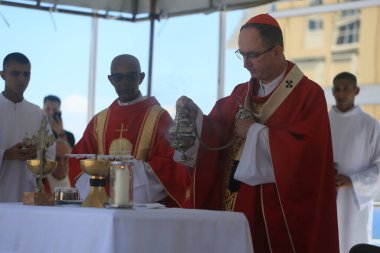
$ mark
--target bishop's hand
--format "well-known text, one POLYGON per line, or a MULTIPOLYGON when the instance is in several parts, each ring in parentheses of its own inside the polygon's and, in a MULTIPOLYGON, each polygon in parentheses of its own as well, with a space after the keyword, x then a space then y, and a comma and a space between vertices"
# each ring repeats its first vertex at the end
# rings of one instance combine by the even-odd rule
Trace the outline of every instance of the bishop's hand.
POLYGON ((194 119, 197 115, 199 110, 199 108, 191 99, 186 96, 182 96, 177 100, 176 105, 177 114, 179 110, 181 110, 185 109, 189 111, 194 119))
POLYGON ((248 118, 242 118, 236 119, 236 124, 235 126, 237 135, 240 137, 245 139, 247 135, 249 129, 251 125, 255 123, 254 119, 250 117, 246 117, 248 118))

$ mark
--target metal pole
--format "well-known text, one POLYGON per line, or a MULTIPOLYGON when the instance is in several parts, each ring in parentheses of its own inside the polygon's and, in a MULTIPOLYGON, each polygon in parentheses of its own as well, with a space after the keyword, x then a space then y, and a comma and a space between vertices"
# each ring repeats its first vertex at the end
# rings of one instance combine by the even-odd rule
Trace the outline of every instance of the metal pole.
POLYGON ((219 14, 219 54, 218 75, 218 84, 217 95, 217 99, 224 97, 225 76, 225 49, 226 25, 226 14, 224 11, 220 11, 219 14))
POLYGON ((151 0, 150 3, 150 32, 149 51, 149 57, 148 76, 148 81, 147 94, 150 98, 151 95, 152 85, 152 77, 153 59, 153 55, 154 37, 154 33, 155 13, 156 0, 151 0))
POLYGON ((96 72, 97 52, 98 30, 98 19, 97 17, 93 17, 92 19, 91 34, 90 56, 89 82, 88 89, 88 110, 87 117, 88 121, 90 121, 94 114, 95 97, 96 87, 96 72))

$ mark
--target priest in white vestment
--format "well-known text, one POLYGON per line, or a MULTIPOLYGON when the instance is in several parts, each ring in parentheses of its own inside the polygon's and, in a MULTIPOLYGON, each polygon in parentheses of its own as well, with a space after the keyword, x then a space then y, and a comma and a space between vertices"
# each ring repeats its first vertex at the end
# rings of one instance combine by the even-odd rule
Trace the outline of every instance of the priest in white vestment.
POLYGON ((372 235, 372 226, 373 200, 379 192, 380 186, 380 127, 378 121, 362 111, 360 107, 354 104, 355 96, 360 93, 356 83, 356 77, 350 73, 344 72, 339 74, 334 78, 333 85, 333 93, 337 105, 332 107, 329 113, 332 135, 334 158, 336 169, 337 204, 340 252, 343 253, 348 253, 352 246, 361 243, 370 243, 372 235))
MULTIPOLYGON (((28 169, 26 160, 36 158, 37 152, 36 148, 23 144, 24 136, 30 138, 35 135, 40 127, 43 114, 42 110, 36 105, 31 103, 24 99, 23 95, 28 85, 30 78, 31 65, 27 57, 20 53, 11 53, 4 58, 3 65, 3 69, 0 74, 5 83, 4 89, 0 96, 0 198, 0 202, 17 202, 22 201, 24 192, 31 192, 35 191, 36 185, 36 181, 31 171, 28 169)), ((55 155, 55 145, 48 147, 47 156, 48 159, 54 159, 55 155)))

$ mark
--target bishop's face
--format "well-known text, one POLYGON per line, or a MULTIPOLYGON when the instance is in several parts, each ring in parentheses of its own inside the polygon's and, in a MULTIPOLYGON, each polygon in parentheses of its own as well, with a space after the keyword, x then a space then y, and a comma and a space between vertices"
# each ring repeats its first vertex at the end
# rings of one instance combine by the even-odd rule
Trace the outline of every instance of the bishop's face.
POLYGON ((113 63, 111 67, 111 75, 108 77, 113 86, 114 86, 115 90, 119 97, 119 100, 124 103, 131 101, 137 98, 140 94, 139 87, 145 77, 144 73, 140 73, 140 67, 137 62, 132 61, 128 61, 121 59, 113 63))
POLYGON ((274 63, 279 61, 279 54, 281 49, 280 46, 266 45, 262 39, 260 33, 256 28, 252 27, 247 27, 240 31, 238 43, 239 50, 243 56, 244 60, 244 66, 250 73, 252 77, 267 83, 273 80, 277 77, 278 71, 275 67, 274 63))
MULTIPOLYGON (((30 80, 31 70, 31 64, 23 64, 16 62, 9 62, 5 68, 1 73, 1 77, 5 80, 5 92, 7 97, 18 100, 23 98, 23 94, 28 86, 30 80)), ((18 101, 12 101, 15 102, 20 102, 18 101)))

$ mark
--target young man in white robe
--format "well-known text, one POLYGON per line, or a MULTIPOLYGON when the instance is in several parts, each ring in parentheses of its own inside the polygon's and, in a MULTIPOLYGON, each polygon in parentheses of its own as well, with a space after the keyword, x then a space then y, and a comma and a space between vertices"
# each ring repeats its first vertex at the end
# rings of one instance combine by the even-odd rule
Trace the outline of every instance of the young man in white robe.
POLYGON ((359 89, 356 78, 352 73, 344 72, 337 75, 333 81, 333 95, 336 101, 336 106, 332 107, 329 113, 332 135, 334 159, 336 167, 337 207, 338 219, 340 252, 345 253, 349 252, 350 248, 359 243, 370 243, 372 235, 372 224, 373 200, 379 192, 380 186, 380 129, 378 121, 362 111, 360 107, 354 104, 355 98, 359 93, 359 89))
MULTIPOLYGON (((0 202, 18 202, 22 201, 24 192, 34 192, 36 187, 36 180, 32 173, 27 166, 27 160, 36 158, 37 154, 37 149, 31 145, 25 145, 22 140, 27 136, 29 138, 36 134, 41 124, 41 120, 43 116, 43 112, 40 107, 25 100, 23 95, 29 84, 31 72, 31 66, 30 62, 26 56, 20 53, 11 53, 4 58, 3 65, 3 69, 0 73, 1 77, 5 82, 5 86, 3 91, 0 95, 0 188, 0 202)), ((47 151, 47 159, 53 160, 55 156, 55 145, 51 145, 47 151)))

